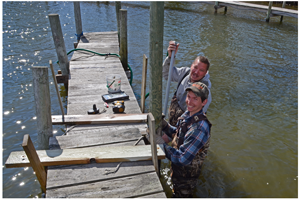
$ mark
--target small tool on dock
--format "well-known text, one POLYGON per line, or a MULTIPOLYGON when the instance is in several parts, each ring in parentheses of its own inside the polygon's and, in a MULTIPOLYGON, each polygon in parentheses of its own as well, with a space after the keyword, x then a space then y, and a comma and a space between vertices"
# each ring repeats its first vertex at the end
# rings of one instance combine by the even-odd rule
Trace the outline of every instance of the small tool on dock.
POLYGON ((96 107, 96 104, 93 104, 93 109, 88 110, 87 113, 90 114, 98 114, 99 113, 99 109, 96 107))
POLYGON ((123 113, 125 109, 124 101, 114 101, 113 104, 114 105, 113 108, 113 112, 116 113, 123 113))

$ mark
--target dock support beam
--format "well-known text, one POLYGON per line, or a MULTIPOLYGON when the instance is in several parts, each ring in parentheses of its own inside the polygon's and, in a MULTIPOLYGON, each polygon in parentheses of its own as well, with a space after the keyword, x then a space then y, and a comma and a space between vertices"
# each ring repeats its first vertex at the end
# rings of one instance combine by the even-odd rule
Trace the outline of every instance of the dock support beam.
POLYGON ((80 2, 76 1, 74 3, 73 1, 74 7, 74 12, 75 18, 76 30, 77 42, 81 41, 80 40, 80 38, 83 34, 82 27, 81 15, 80 6, 80 2))
POLYGON ((150 99, 150 111, 153 115, 155 119, 155 129, 157 134, 161 136, 162 116, 162 73, 163 51, 163 41, 164 19, 164 2, 157 2, 151 1, 150 4, 150 47, 149 45, 150 53, 149 51, 150 59, 149 63, 150 67, 150 94, 151 92, 150 99))
POLYGON ((117 24, 118 32, 118 39, 120 45, 120 18, 119 11, 121 8, 121 2, 120 1, 116 1, 115 3, 116 11, 117 24))
MULTIPOLYGON (((63 78, 68 79, 69 75, 69 61, 67 55, 65 44, 62 31, 60 22, 58 14, 50 14, 48 15, 51 27, 53 39, 57 54, 59 62, 59 66, 62 72, 62 74, 63 78)), ((68 85, 66 84, 64 84, 66 89, 68 89, 68 85)))
POLYGON ((267 10, 267 15, 266 22, 269 22, 271 13, 272 11, 272 7, 273 1, 270 1, 269 3, 268 12, 267 10))
POLYGON ((44 167, 41 163, 39 157, 31 140, 29 134, 25 134, 23 140, 22 146, 33 169, 41 186, 43 193, 46 193, 46 185, 47 175, 44 167))
POLYGON ((215 11, 216 14, 217 12, 217 10, 219 5, 218 1, 215 1, 215 7, 214 5, 215 11))
MULTIPOLYGON (((286 2, 287 1, 283 1, 282 8, 285 8, 286 2)), ((280 22, 284 21, 283 20, 283 16, 281 16, 280 22)))
POLYGON ((128 55, 127 38, 127 10, 122 9, 121 8, 119 12, 120 16, 120 50, 121 62, 123 67, 125 71, 129 70, 128 65, 128 55))
POLYGON ((34 95, 36 111, 37 122, 38 144, 38 149, 48 149, 49 147, 49 138, 53 136, 52 126, 51 105, 48 72, 48 67, 42 66, 34 66, 32 67, 33 79, 33 83, 34 95))
POLYGON ((158 176, 160 176, 160 170, 158 162, 157 153, 156 135, 155 130, 155 120, 151 112, 147 116, 149 131, 151 147, 152 156, 152 160, 156 171, 158 176))

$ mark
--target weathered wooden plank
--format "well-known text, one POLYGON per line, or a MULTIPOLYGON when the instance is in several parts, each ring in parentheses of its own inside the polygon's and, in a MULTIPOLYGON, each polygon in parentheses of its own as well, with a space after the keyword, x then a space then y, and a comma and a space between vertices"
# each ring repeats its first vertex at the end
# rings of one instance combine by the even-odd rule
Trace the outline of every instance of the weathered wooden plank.
POLYGON ((86 136, 91 133, 100 133, 105 135, 107 132, 118 131, 123 131, 127 129, 134 128, 138 128, 142 135, 146 135, 147 125, 143 123, 129 123, 127 124, 118 125, 112 124, 107 124, 87 125, 80 125, 72 126, 68 127, 68 131, 69 129, 71 130, 67 132, 67 135, 75 135, 86 134, 86 136))
POLYGON ((102 133, 100 132, 95 132, 82 135, 65 136, 61 136, 51 137, 49 143, 53 147, 62 149, 92 146, 98 145, 97 146, 103 145, 114 144, 123 142, 127 142, 136 141, 141 137, 141 133, 140 133, 138 128, 131 128, 129 129, 124 129, 121 131, 112 131, 108 132, 108 131, 102 133))
MULTIPOLYGON (((131 161, 135 161, 152 160, 151 145, 144 145, 142 146, 125 146, 101 147, 70 149, 43 150, 37 150, 37 153, 43 166, 65 165, 82 164, 86 164, 90 163, 91 159, 96 161, 98 163, 108 162, 131 161)), ((6 168, 21 167, 30 167, 30 163, 24 151, 18 151, 16 152, 12 152, 8 158, 5 164, 6 168)), ((157 144, 158 159, 164 159, 165 155, 161 148, 157 144)))
POLYGON ((71 61, 78 59, 85 58, 90 58, 94 59, 97 58, 102 59, 100 58, 104 56, 101 55, 102 54, 112 53, 117 54, 116 52, 118 52, 118 45, 104 46, 102 47, 96 44, 94 44, 94 46, 89 45, 89 49, 86 49, 88 47, 82 47, 78 46, 77 49, 85 48, 83 49, 89 50, 94 52, 96 52, 94 53, 86 51, 82 50, 78 50, 74 51, 74 53, 72 57, 71 61), (100 55, 97 54, 95 54, 95 53, 99 53, 100 55))
MULTIPOLYGON (((91 148, 95 148, 100 146, 102 147, 123 146, 134 146, 138 139, 131 139, 134 141, 126 140, 118 142, 116 141, 117 142, 110 141, 112 142, 103 143, 103 145, 85 146, 91 148)), ((61 147, 55 138, 50 138, 49 141, 49 149, 52 150, 59 149, 63 149, 65 148, 61 147)), ((145 145, 145 143, 143 139, 136 145, 145 145)), ((77 148, 75 147, 65 147, 68 148, 77 148)), ((78 147, 81 148, 85 148, 83 147, 78 147)), ((81 134, 84 135, 84 134, 85 133, 81 134)))
POLYGON ((66 198, 64 197, 73 198, 105 198, 110 197, 114 198, 135 197, 157 193, 161 192, 162 188, 155 172, 151 172, 153 173, 149 173, 127 177, 114 179, 87 184, 57 189, 51 190, 53 189, 47 190, 47 197, 53 197, 66 198))
POLYGON ((107 174, 107 170, 112 171, 118 166, 119 162, 111 163, 94 163, 83 165, 56 166, 52 166, 48 167, 47 189, 54 189, 59 187, 72 185, 81 183, 84 184, 89 183, 95 181, 103 181, 111 179, 120 177, 129 176, 140 173, 154 172, 155 170, 153 166, 152 161, 140 161, 138 162, 122 162, 117 172, 107 174))
POLYGON ((133 122, 131 123, 143 122, 147 122, 147 114, 103 114, 95 115, 66 115, 64 119, 65 119, 64 123, 62 120, 62 116, 60 115, 52 115, 52 124, 54 125, 69 124, 91 124, 112 123, 128 123, 133 122))
POLYGON ((146 195, 142 196, 139 197, 141 198, 166 198, 166 193, 165 195, 164 191, 161 192, 153 194, 146 195))
POLYGON ((22 145, 23 148, 27 157, 30 161, 32 167, 35 172, 42 189, 45 194, 46 191, 46 181, 47 175, 45 170, 41 163, 39 158, 37 154, 34 146, 30 138, 29 134, 25 134, 24 137, 22 145))
POLYGON ((112 56, 105 58, 104 56, 103 59, 95 61, 82 62, 78 61, 72 61, 70 64, 70 69, 72 68, 81 67, 79 68, 92 67, 99 67, 100 69, 102 68, 106 68, 106 65, 119 64, 121 64, 118 57, 112 56))

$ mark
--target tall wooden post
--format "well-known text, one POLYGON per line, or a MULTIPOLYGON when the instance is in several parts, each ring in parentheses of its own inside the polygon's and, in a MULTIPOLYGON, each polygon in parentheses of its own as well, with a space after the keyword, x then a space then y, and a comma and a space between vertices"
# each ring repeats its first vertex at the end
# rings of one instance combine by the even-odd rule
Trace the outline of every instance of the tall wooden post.
POLYGON ((147 71, 147 65, 148 59, 144 53, 143 58, 143 64, 142 79, 141 94, 141 110, 143 114, 145 110, 145 101, 146 87, 147 71))
POLYGON ((269 22, 272 9, 272 7, 273 1, 270 1, 269 3, 268 12, 267 10, 267 15, 266 22, 269 22))
POLYGON ((77 42, 81 41, 80 40, 80 38, 83 34, 82 27, 81 14, 80 7, 80 3, 79 1, 75 1, 74 3, 73 1, 74 7, 74 14, 75 18, 76 30, 77 42))
POLYGON ((161 135, 162 109, 162 73, 163 51, 163 41, 164 19, 164 2, 157 2, 151 1, 150 4, 150 50, 149 55, 150 55, 149 59, 150 71, 150 91, 151 95, 150 96, 150 111, 153 115, 155 119, 155 129, 158 134, 161 135))
POLYGON ((120 44, 120 22, 119 11, 121 8, 121 2, 120 1, 116 1, 115 3, 116 13, 117 22, 118 36, 118 40, 120 44))
POLYGON ((37 121, 38 143, 39 144, 38 149, 48 149, 49 147, 49 138, 53 136, 52 127, 51 107, 50 92, 49 86, 48 71, 48 67, 42 66, 34 66, 32 67, 33 79, 34 97, 35 101, 36 113, 37 121))
POLYGON ((120 50, 121 62, 125 71, 128 70, 128 55, 127 38, 127 10, 121 9, 120 10, 120 50))
MULTIPOLYGON (((286 2, 287 1, 283 1, 282 8, 285 8, 286 2)), ((280 22, 284 21, 283 20, 283 16, 281 16, 280 22)))
POLYGON ((48 14, 51 27, 53 39, 57 54, 59 62, 59 65, 62 72, 62 75, 66 76, 69 75, 69 63, 66 51, 65 43, 64 42, 63 35, 59 18, 59 15, 57 14, 48 14))

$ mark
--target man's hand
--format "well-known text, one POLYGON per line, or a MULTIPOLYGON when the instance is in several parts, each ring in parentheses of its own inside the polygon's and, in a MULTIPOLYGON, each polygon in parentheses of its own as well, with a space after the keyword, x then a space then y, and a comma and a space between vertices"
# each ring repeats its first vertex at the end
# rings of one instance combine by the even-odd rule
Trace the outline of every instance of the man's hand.
POLYGON ((171 41, 169 42, 168 51, 168 56, 171 58, 172 51, 175 50, 175 56, 178 50, 179 44, 178 42, 176 46, 175 45, 175 41, 171 41))

